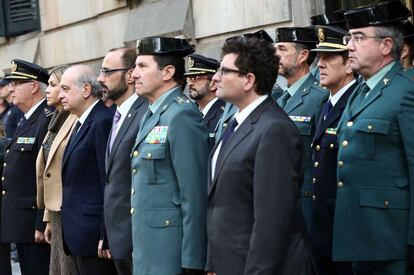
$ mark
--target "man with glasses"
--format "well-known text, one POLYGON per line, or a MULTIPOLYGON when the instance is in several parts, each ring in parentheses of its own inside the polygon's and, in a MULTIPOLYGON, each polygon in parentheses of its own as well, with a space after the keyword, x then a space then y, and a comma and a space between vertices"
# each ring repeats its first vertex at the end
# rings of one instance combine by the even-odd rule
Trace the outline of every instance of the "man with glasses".
POLYGON ((87 65, 76 65, 67 69, 61 77, 61 90, 59 95, 64 109, 77 116, 78 120, 73 130, 65 150, 62 162, 62 183, 63 187, 62 204, 62 233, 65 252, 75 257, 78 273, 86 275, 104 274, 117 274, 114 263, 104 258, 99 258, 97 253, 101 230, 104 224, 103 213, 104 192, 106 175, 105 168, 105 152, 112 123, 113 114, 112 110, 106 107, 101 99, 102 87, 97 81, 96 73, 87 65))
POLYGON ((244 36, 226 41, 222 49, 223 58, 219 69, 212 79, 217 82, 217 96, 235 105, 238 109, 226 130, 213 149, 209 165, 208 210, 207 216, 208 250, 206 270, 211 274, 311 274, 311 262, 304 222, 298 202, 301 182, 303 177, 303 149, 300 135, 294 124, 280 107, 276 105, 270 96, 272 88, 277 76, 278 60, 272 44, 253 37, 248 38, 244 36))
POLYGON ((187 78, 190 98, 196 102, 200 110, 203 115, 203 119, 209 132, 210 138, 214 140, 214 131, 218 121, 223 113, 225 102, 216 97, 216 83, 212 79, 212 78, 220 64, 216 59, 208 58, 198 54, 193 54, 188 57, 188 62, 189 70, 184 74, 187 78))
POLYGON ((113 259, 119 275, 132 275, 132 244, 130 207, 131 173, 130 155, 139 127, 141 119, 148 107, 147 101, 142 97, 137 96, 135 92, 135 81, 132 77, 132 72, 135 65, 136 54, 134 49, 124 48, 117 48, 109 51, 104 58, 98 81, 101 85, 106 98, 112 100, 117 106, 105 153, 106 181, 104 195, 104 208, 105 230, 101 235, 101 239, 98 251, 99 256, 113 259))
POLYGON ((132 176, 131 203, 133 245, 133 262, 134 274, 146 274, 150 275, 173 274, 204 275, 206 251, 206 187, 207 178, 206 171, 208 154, 210 149, 207 130, 202 119, 201 114, 194 103, 184 96, 180 87, 184 79, 184 57, 194 52, 187 40, 165 37, 150 37, 139 41, 136 65, 132 75, 135 80, 136 93, 148 99, 149 108, 143 119, 131 156, 132 176))
POLYGON ((329 90, 330 94, 329 98, 323 105, 321 113, 317 120, 314 138, 312 143, 313 155, 313 160, 319 163, 318 167, 314 167, 313 172, 313 193, 316 198, 313 202, 313 207, 312 224, 310 232, 314 258, 319 275, 347 275, 352 274, 352 267, 350 263, 336 263, 332 262, 332 241, 333 223, 335 207, 337 158, 338 147, 337 136, 337 125, 340 119, 349 97, 357 85, 348 57, 348 52, 342 42, 342 38, 347 32, 337 27, 325 26, 317 26, 315 30, 319 41, 317 48, 310 50, 317 53, 318 61, 317 65, 320 72, 320 84, 329 90))
POLYGON ((363 77, 363 81, 350 97, 338 127, 338 139, 339 143, 337 175, 337 191, 333 240, 333 260, 352 262, 355 274, 412 274, 414 265, 414 199, 413 194, 414 172, 414 83, 402 73, 402 67, 399 61, 403 44, 403 35, 400 29, 400 21, 411 15, 408 9, 399 1, 392 1, 344 12, 350 33, 345 37, 351 68, 363 77))
POLYGON ((312 168, 318 166, 318 162, 312 163, 311 141, 315 131, 316 120, 316 116, 322 105, 322 102, 326 100, 328 96, 328 92, 316 84, 318 83, 310 72, 310 67, 316 54, 310 51, 316 44, 316 36, 313 28, 299 27, 297 28, 278 28, 276 31, 276 54, 280 57, 279 74, 286 78, 288 83, 288 88, 277 102, 289 116, 296 125, 299 130, 303 140, 304 150, 304 179, 301 192, 301 200, 302 210, 306 223, 308 231, 311 227, 312 205, 312 200, 316 199, 312 192, 312 168))
POLYGON ((53 112, 46 104, 44 92, 47 86, 49 76, 47 71, 38 65, 21 60, 16 59, 11 62, 12 73, 5 78, 10 80, 9 91, 15 106, 21 110, 24 114, 9 144, 6 148, 6 154, 3 167, 2 186, 2 223, 1 236, 2 242, 11 243, 16 243, 19 259, 22 274, 48 274, 49 267, 50 247, 45 242, 44 234, 45 226, 43 219, 43 210, 37 209, 36 200, 36 157, 47 131, 47 128, 53 112))

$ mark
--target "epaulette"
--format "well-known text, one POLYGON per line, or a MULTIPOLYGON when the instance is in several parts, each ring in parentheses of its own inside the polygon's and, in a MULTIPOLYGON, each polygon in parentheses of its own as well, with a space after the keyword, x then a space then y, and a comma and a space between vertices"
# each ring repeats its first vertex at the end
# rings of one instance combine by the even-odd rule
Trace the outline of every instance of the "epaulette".
POLYGON ((405 78, 411 80, 409 81, 413 81, 414 79, 414 68, 410 68, 408 69, 404 69, 399 72, 399 74, 405 78))
POLYGON ((180 96, 179 96, 175 99, 177 103, 182 104, 186 103, 190 103, 190 100, 187 98, 180 96))
POLYGON ((46 117, 48 117, 52 115, 53 115, 53 111, 49 110, 51 109, 45 108, 44 107, 43 111, 46 117))

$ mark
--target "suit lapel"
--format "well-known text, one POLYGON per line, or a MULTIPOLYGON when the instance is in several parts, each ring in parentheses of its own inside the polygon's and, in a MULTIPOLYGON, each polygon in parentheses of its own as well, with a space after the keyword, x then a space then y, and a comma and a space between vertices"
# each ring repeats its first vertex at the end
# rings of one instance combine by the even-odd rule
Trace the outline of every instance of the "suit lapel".
POLYGON ((222 106, 224 105, 223 100, 222 102, 219 98, 211 107, 210 109, 205 116, 204 119, 206 125, 212 120, 216 118, 217 114, 218 114, 217 111, 222 106))
MULTIPOLYGON (((115 154, 119 147, 125 135, 128 131, 138 112, 139 107, 144 103, 144 99, 142 97, 138 97, 131 107, 122 124, 116 136, 112 146, 112 149, 109 154, 109 141, 108 139, 107 148, 107 167, 106 171, 109 171, 114 159, 115 154)), ((111 136, 110 134, 109 137, 111 136)))
MULTIPOLYGON (((219 176, 221 172, 223 166, 230 154, 244 138, 250 134, 254 130, 253 126, 259 119, 262 112, 268 107, 269 103, 272 103, 272 98, 268 97, 265 101, 260 104, 246 119, 239 127, 234 133, 232 137, 228 141, 224 148, 221 148, 216 163, 215 174, 213 178, 212 177, 212 182, 210 186, 209 185, 208 195, 210 195, 216 184, 219 176)), ((216 150, 218 145, 215 145, 213 152, 216 150)), ((208 170, 209 173, 211 173, 211 169, 208 170)), ((212 157, 214 153, 210 155, 212 157)), ((211 163, 209 167, 211 168, 211 163)), ((211 158, 209 162, 211 162, 211 158)), ((216 143, 219 144, 220 142, 216 143)))

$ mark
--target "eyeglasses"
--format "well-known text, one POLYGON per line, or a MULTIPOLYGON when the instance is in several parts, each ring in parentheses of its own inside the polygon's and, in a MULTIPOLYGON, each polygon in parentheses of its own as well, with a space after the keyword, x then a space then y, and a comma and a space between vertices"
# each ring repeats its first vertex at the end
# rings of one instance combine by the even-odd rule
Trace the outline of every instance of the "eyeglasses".
POLYGON ((9 82, 9 87, 15 88, 16 87, 23 84, 33 82, 33 80, 20 81, 19 79, 19 81, 11 80, 13 81, 9 82))
POLYGON ((347 35, 343 37, 343 44, 346 45, 352 40, 355 42, 353 43, 359 44, 366 39, 370 38, 373 39, 382 39, 386 37, 378 36, 368 36, 362 33, 356 33, 354 34, 347 35))
POLYGON ((114 72, 121 71, 127 71, 133 68, 119 68, 111 69, 101 68, 100 70, 100 74, 103 74, 104 76, 108 76, 114 73, 114 72))
POLYGON ((236 73, 240 75, 244 75, 248 74, 248 72, 238 71, 240 70, 231 69, 224 67, 220 67, 217 71, 218 75, 221 77, 226 74, 231 73, 236 73))

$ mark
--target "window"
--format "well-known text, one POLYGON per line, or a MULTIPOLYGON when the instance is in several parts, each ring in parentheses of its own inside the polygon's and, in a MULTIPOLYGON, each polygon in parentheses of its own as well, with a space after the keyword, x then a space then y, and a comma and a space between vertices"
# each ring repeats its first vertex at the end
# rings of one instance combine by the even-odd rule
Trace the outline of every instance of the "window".
POLYGON ((37 30, 40 30, 40 20, 39 7, 38 0, 1 0, 3 6, 0 5, 0 35, 5 36, 14 36, 25 33, 37 30), (1 31, 3 26, 3 34, 1 31))

